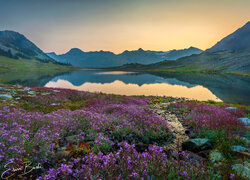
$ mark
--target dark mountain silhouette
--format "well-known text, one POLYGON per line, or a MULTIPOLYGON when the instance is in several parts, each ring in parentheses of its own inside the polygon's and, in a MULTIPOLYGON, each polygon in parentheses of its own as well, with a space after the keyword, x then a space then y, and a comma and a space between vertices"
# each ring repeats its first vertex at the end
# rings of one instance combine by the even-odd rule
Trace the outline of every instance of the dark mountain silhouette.
POLYGON ((209 49, 205 51, 209 52, 213 52, 229 50, 250 50, 250 21, 247 23, 242 27, 237 30, 231 34, 227 36, 217 43, 212 47, 209 49))
POLYGON ((17 58, 32 59, 36 59, 40 61, 47 62, 57 62, 47 55, 34 44, 30 41, 23 35, 17 32, 11 31, 0 31, 0 55, 10 57, 8 58, 12 58, 19 59, 17 58))
POLYGON ((171 60, 175 60, 181 57, 188 56, 194 54, 198 54, 203 51, 197 48, 191 47, 187 49, 178 50, 174 50, 163 52, 165 51, 156 51, 144 50, 140 48, 138 50, 130 51, 127 50, 120 54, 115 54, 111 52, 107 51, 95 51, 85 52, 79 49, 75 48, 71 49, 70 51, 65 54, 59 55, 54 54, 56 53, 47 53, 47 55, 59 62, 69 63, 75 66, 86 67, 102 67, 119 66, 125 64, 134 63, 149 64, 159 62, 166 59, 171 60))

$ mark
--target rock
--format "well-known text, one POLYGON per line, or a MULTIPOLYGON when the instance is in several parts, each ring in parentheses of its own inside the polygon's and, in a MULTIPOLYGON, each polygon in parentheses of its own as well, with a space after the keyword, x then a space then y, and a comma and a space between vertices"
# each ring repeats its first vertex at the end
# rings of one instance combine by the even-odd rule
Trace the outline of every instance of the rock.
POLYGON ((28 91, 32 88, 25 87, 23 90, 28 91))
MULTIPOLYGON (((225 163, 221 162, 215 162, 217 163, 213 163, 214 168, 216 171, 220 171, 221 169, 225 169, 225 163)), ((221 177, 220 179, 222 179, 221 177)))
POLYGON ((182 148, 183 150, 187 150, 193 152, 198 152, 206 150, 212 149, 211 141, 209 139, 203 138, 198 138, 194 139, 189 139, 189 140, 182 143, 182 148))
POLYGON ((60 147, 59 146, 58 151, 65 151, 66 149, 66 147, 60 147))
POLYGON ((249 126, 250 124, 250 119, 246 117, 242 117, 244 118, 239 118, 238 120, 245 124, 247 126, 249 126))
POLYGON ((193 160, 199 162, 204 162, 206 159, 194 153, 190 152, 188 152, 188 156, 190 160, 193 160))
POLYGON ((33 95, 37 94, 36 93, 35 91, 28 91, 28 94, 33 95))
POLYGON ((55 106, 60 105, 60 103, 53 103, 50 105, 55 106))
POLYGON ((0 98, 8 99, 12 99, 12 96, 8 94, 0 94, 0 98))
POLYGON ((234 145, 233 147, 232 145, 232 150, 236 152, 243 151, 248 152, 250 151, 246 148, 242 146, 238 145, 234 145))
MULTIPOLYGON (((169 111, 168 106, 173 103, 168 102, 166 103, 161 103, 153 105, 151 110, 167 121, 170 126, 169 127, 170 132, 171 130, 171 134, 174 139, 170 144, 165 144, 167 145, 163 147, 167 150, 170 150, 176 153, 177 152, 181 151, 181 145, 183 142, 188 140, 189 138, 185 133, 186 129, 183 126, 179 119, 176 115, 175 113, 169 111)), ((175 97, 174 100, 176 100, 175 97)))
POLYGON ((242 177, 250 179, 250 168, 249 170, 250 166, 250 163, 246 162, 243 164, 234 164, 232 167, 232 168, 236 173, 238 175, 242 177))
POLYGON ((63 151, 60 151, 55 154, 55 159, 56 163, 57 161, 65 159, 68 160, 73 156, 73 153, 70 151, 65 151, 67 150, 63 151))
POLYGON ((238 108, 236 107, 227 107, 224 109, 235 110, 238 108))
POLYGON ((163 110, 158 110, 157 113, 159 115, 163 114, 165 111, 163 110))
POLYGON ((41 95, 50 95, 52 93, 47 92, 49 93, 41 93, 41 95))
POLYGON ((211 153, 210 151, 209 158, 212 163, 213 163, 225 160, 223 156, 220 152, 216 151, 212 151, 211 153))

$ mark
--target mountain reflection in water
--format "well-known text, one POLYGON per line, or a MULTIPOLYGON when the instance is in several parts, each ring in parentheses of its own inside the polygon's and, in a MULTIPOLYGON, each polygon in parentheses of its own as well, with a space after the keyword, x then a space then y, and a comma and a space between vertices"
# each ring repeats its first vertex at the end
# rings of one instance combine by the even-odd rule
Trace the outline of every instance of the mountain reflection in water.
POLYGON ((67 88, 96 92, 100 92, 116 94, 131 95, 153 95, 164 96, 183 97, 200 100, 209 100, 222 101, 234 103, 250 104, 250 77, 233 76, 225 75, 209 75, 205 74, 177 73, 149 73, 135 72, 113 71, 85 70, 84 70, 58 75, 54 77, 49 76, 36 79, 27 80, 23 81, 19 79, 7 83, 14 84, 19 84, 27 86, 41 86, 67 88))
POLYGON ((221 101, 206 88, 203 87, 199 85, 194 87, 189 88, 185 86, 177 85, 172 85, 165 83, 160 83, 144 84, 140 86, 137 84, 126 84, 122 81, 116 80, 114 82, 108 83, 91 83, 87 82, 79 86, 75 86, 68 81, 59 79, 55 82, 51 81, 45 85, 47 86, 45 87, 56 87, 73 89, 94 92, 100 92, 113 94, 128 95, 144 95, 149 96, 147 95, 163 96, 184 97, 192 99, 204 100, 208 100, 208 99, 217 101, 221 101))
POLYGON ((250 77, 233 76, 225 75, 216 75, 180 73, 141 73, 121 72, 89 70, 82 70, 84 71, 79 71, 57 76, 50 80, 45 86, 52 87, 56 87, 69 88, 81 90, 88 90, 92 92, 101 92, 117 94, 132 95, 155 95, 164 96, 183 97, 200 100, 210 100, 230 102, 235 103, 250 104, 250 77))

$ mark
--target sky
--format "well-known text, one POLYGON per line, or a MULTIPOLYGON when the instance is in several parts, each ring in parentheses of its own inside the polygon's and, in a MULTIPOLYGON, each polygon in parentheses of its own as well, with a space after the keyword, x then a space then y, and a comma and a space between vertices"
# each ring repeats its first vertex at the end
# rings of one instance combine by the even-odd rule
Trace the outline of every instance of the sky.
POLYGON ((84 51, 95 51, 102 50, 120 53, 126 50, 134 50, 140 48, 147 50, 160 50, 165 51, 173 49, 181 49, 193 46, 204 50, 212 46, 217 42, 237 29, 250 21, 250 0, 0 0, 0 30, 12 30, 23 34, 45 52, 54 52, 61 54, 66 52, 73 48, 78 48, 84 51))

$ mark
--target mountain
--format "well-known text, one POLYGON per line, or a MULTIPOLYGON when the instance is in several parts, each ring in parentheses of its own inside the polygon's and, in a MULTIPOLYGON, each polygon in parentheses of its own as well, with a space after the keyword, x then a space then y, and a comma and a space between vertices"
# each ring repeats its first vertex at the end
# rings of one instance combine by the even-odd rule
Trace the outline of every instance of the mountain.
POLYGON ((113 52, 105 51, 95 51, 85 52, 79 49, 75 48, 71 49, 70 51, 66 53, 61 55, 57 55, 54 53, 47 53, 47 55, 59 62, 69 63, 75 66, 86 67, 103 67, 120 66, 124 64, 134 63, 149 64, 159 62, 166 59, 171 60, 175 60, 181 57, 188 56, 194 54, 198 54, 203 51, 197 48, 191 47, 187 49, 164 51, 156 51, 144 50, 140 48, 138 50, 130 51, 127 50, 122 53, 118 54, 114 54, 113 52))
POLYGON ((118 67, 110 68, 113 69, 125 70, 144 71, 148 71, 155 72, 153 71, 170 72, 194 72, 217 73, 227 73, 241 75, 245 75, 250 76, 250 21, 248 23, 220 41, 211 48, 199 54, 194 54, 190 56, 182 57, 175 61, 171 61, 167 60, 156 63, 145 65, 141 63, 136 63, 128 64, 118 67))
POLYGON ((23 35, 17 32, 11 31, 0 31, 0 55, 3 56, 16 59, 20 58, 27 59, 36 59, 43 62, 57 62, 51 58, 47 55, 40 49, 34 44, 30 41, 23 35))
POLYGON ((190 48, 186 49, 174 50, 176 49, 166 52, 168 53, 165 53, 164 57, 163 55, 164 60, 176 60, 183 57, 189 56, 195 54, 199 54, 203 52, 202 50, 191 46, 190 48))
POLYGON ((74 48, 65 54, 54 57, 54 58, 60 62, 67 63, 69 63, 75 66, 84 67, 100 67, 107 66, 111 64, 117 65, 121 65, 116 60, 116 56, 114 53, 107 51, 97 51, 85 52, 77 48, 74 48))
POLYGON ((242 27, 237 30, 231 34, 227 36, 217 43, 212 47, 209 49, 205 51, 209 52, 215 52, 229 50, 250 50, 250 21, 249 21, 242 27))
POLYGON ((170 61, 168 60, 152 64, 147 65, 137 64, 129 64, 118 67, 110 68, 113 70, 145 71, 156 72, 188 72, 223 73, 228 73, 242 75, 250 75, 250 50, 248 51, 231 51, 209 52, 204 52, 200 54, 181 58, 175 61, 170 61))
POLYGON ((46 55, 58 62, 60 62, 60 59, 59 59, 57 54, 53 52, 49 53, 46 53, 46 55))

